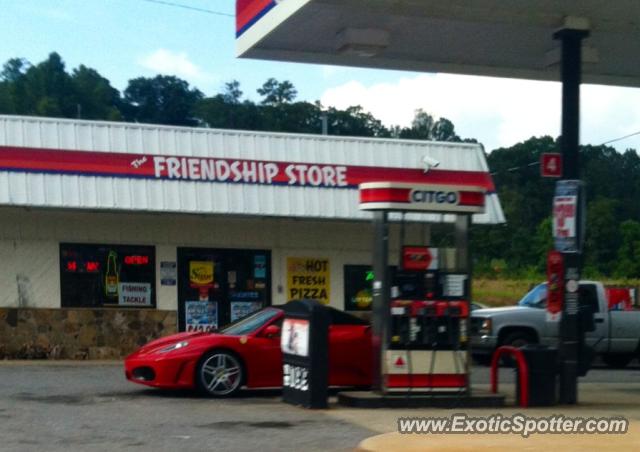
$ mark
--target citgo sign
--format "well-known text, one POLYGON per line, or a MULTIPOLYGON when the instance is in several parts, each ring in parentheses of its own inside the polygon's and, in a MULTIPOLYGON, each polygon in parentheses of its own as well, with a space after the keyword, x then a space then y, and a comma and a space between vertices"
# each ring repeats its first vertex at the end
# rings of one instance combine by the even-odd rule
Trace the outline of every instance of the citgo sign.
POLYGON ((388 210, 457 213, 483 213, 485 208, 485 189, 481 187, 467 186, 432 185, 388 182, 374 182, 360 184, 360 210, 388 210))

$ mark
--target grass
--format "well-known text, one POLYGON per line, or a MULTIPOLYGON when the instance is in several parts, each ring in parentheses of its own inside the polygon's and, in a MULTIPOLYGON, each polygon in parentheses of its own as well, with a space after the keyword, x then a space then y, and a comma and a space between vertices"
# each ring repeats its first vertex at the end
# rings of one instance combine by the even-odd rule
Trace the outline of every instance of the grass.
MULTIPOLYGON (((544 281, 542 278, 538 279, 492 279, 474 278, 473 283, 472 294, 473 300, 491 306, 502 306, 515 305, 530 289, 534 285, 544 281)), ((609 286, 631 286, 640 287, 640 279, 606 279, 602 281, 609 286)))
POLYGON ((473 300, 491 306, 502 306, 513 305, 532 287, 530 286, 542 282, 538 280, 485 279, 475 278, 473 282, 472 294, 473 300))

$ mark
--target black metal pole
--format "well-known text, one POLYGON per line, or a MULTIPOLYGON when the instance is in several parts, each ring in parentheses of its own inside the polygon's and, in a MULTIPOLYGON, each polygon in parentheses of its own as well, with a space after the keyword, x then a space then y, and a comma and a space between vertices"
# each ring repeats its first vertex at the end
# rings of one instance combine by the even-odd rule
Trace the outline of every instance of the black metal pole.
MULTIPOLYGON (((563 29, 554 34, 554 39, 561 40, 562 50, 561 72, 562 86, 562 132, 560 143, 563 156, 563 179, 580 180, 579 159, 580 88, 581 78, 581 62, 582 40, 589 35, 587 30, 563 29)), ((565 294, 562 319, 560 323, 560 387, 559 402, 566 404, 576 404, 578 397, 578 361, 579 345, 581 340, 578 325, 578 317, 575 306, 578 302, 576 293, 565 294)), ((580 253, 565 253, 565 261, 568 265, 566 270, 571 270, 571 277, 578 280, 580 272, 580 253)))
POLYGON ((388 220, 388 213, 382 211, 374 212, 374 244, 373 263, 374 279, 373 283, 372 336, 373 374, 372 389, 377 392, 385 392, 383 373, 384 366, 383 362, 388 342, 390 310, 390 299, 388 275, 388 243, 389 239, 388 220))

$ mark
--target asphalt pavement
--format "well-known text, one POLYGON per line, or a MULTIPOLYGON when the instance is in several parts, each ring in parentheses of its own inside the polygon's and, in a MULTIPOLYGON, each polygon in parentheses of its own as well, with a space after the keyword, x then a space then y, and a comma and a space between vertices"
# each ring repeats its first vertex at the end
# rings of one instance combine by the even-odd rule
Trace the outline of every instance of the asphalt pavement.
MULTIPOLYGON (((163 451, 243 451, 300 450, 309 451, 352 450, 364 439, 380 433, 394 431, 398 416, 442 416, 445 410, 424 409, 406 410, 362 410, 339 407, 334 404, 327 410, 307 410, 282 403, 279 391, 252 391, 231 399, 207 399, 188 392, 170 392, 150 389, 125 381, 121 363, 111 362, 22 362, 0 361, 0 451, 112 451, 116 450, 163 451)), ((623 370, 595 369, 580 382, 585 395, 580 407, 561 409, 570 412, 617 413, 640 419, 640 368, 636 366, 623 370)), ((488 386, 489 368, 474 367, 472 375, 475 386, 488 386)), ((504 367, 500 372, 501 387, 507 392, 513 392, 513 370, 504 367)), ((531 413, 544 414, 550 409, 533 409, 531 413)), ((514 412, 517 408, 509 407, 504 412, 514 412)), ((484 411, 473 411, 480 416, 484 411)), ((550 411, 562 411, 555 407, 550 411)))
POLYGON ((232 399, 214 399, 200 398, 189 392, 168 392, 145 388, 126 381, 121 365, 117 363, 91 364, 14 363, 0 362, 0 451, 112 451, 121 450, 160 451, 213 451, 350 450, 363 439, 375 433, 371 430, 328 416, 325 411, 311 411, 281 403, 279 391, 254 391, 232 399))

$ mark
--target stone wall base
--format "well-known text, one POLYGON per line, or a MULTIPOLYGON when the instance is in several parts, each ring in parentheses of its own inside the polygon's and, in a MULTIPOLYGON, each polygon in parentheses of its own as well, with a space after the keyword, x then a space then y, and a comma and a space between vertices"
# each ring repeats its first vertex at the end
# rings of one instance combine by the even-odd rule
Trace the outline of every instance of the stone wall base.
POLYGON ((0 308, 0 359, 121 359, 142 345, 154 339, 175 333, 177 328, 177 315, 175 311, 168 311, 145 309, 88 309, 68 309, 0 308))

